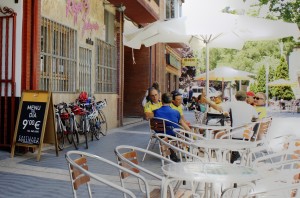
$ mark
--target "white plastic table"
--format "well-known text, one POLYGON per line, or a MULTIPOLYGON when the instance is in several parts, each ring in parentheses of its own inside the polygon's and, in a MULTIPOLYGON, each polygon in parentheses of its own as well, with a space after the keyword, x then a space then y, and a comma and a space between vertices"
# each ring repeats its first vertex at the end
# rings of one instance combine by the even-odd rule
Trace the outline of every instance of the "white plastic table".
MULTIPOLYGON (((223 184, 234 183, 244 183, 252 181, 261 178, 260 174, 255 170, 249 167, 231 164, 204 163, 194 162, 185 162, 179 163, 170 164, 162 166, 163 173, 165 174, 162 184, 161 189, 162 189, 161 198, 167 197, 167 188, 170 182, 176 180, 183 180, 196 182, 215 183, 223 184)), ((206 188, 205 196, 208 196, 208 189, 206 188)), ((213 193, 210 193, 211 198, 213 195, 213 193)))
MULTIPOLYGON (((255 142, 238 140, 230 139, 205 139, 201 140, 197 140, 192 143, 195 147, 199 147, 204 148, 210 150, 212 149, 216 151, 218 161, 220 162, 224 160, 226 156, 226 151, 235 151, 244 152, 244 154, 247 154, 249 150, 256 147, 257 145, 255 142)), ((212 152, 207 152, 210 153, 212 152)))
POLYGON ((212 139, 213 137, 212 132, 218 130, 218 131, 221 130, 228 130, 232 128, 229 126, 216 126, 212 125, 198 124, 194 124, 189 127, 196 129, 201 129, 206 130, 206 138, 208 139, 212 139))

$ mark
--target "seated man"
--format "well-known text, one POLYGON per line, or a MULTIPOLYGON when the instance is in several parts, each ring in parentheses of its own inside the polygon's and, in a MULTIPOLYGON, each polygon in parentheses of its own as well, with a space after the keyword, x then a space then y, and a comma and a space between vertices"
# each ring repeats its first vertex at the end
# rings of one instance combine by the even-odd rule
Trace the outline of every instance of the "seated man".
MULTIPOLYGON (((166 134, 170 135, 175 136, 175 134, 173 131, 174 128, 178 128, 179 127, 178 124, 185 124, 182 119, 180 115, 179 111, 176 110, 171 108, 170 106, 172 101, 172 95, 169 93, 165 93, 163 94, 162 95, 162 107, 153 111, 154 113, 154 117, 156 117, 163 118, 175 123, 177 124, 175 124, 168 122, 165 123, 166 127, 166 134)), ((172 161, 178 162, 180 161, 177 157, 175 153, 171 148, 170 150, 171 154, 170 157, 172 161)))
POLYGON ((185 120, 183 112, 182 98, 182 94, 181 94, 177 91, 176 90, 172 92, 172 103, 170 105, 171 108, 176 110, 179 111, 182 121, 186 123, 183 125, 189 126, 189 122, 186 120, 185 120))
MULTIPOLYGON (((180 115, 179 111, 176 110, 171 108, 170 106, 172 101, 172 95, 169 93, 164 93, 162 96, 162 107, 153 111, 155 117, 163 118, 171 121, 177 124, 180 124, 187 130, 191 129, 185 124, 180 115)), ((167 126, 166 133, 169 135, 175 136, 175 133, 173 132, 173 128, 178 128, 178 126, 174 124, 170 123, 166 123, 167 126)))
POLYGON ((161 107, 162 105, 162 104, 159 100, 159 94, 157 90, 153 87, 152 86, 149 90, 149 95, 150 101, 145 104, 144 109, 145 119, 147 120, 153 117, 154 117, 153 111, 161 107))

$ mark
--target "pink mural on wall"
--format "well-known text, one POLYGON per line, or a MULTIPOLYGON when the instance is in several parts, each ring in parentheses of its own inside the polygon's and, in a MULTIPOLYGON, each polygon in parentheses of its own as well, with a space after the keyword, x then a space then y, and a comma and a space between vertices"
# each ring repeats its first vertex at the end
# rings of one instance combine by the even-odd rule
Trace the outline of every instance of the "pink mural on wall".
POLYGON ((68 18, 69 14, 73 16, 74 25, 76 25, 78 21, 78 18, 79 14, 82 14, 82 18, 81 18, 83 22, 82 32, 82 36, 84 35, 86 31, 97 31, 99 28, 99 26, 97 22, 93 23, 90 22, 90 19, 88 19, 88 15, 90 11, 90 5, 89 0, 67 0, 66 9, 66 18, 67 16, 68 18))
POLYGON ((90 23, 89 19, 88 21, 85 21, 82 29, 82 35, 84 35, 85 31, 90 30, 91 31, 96 30, 96 32, 99 28, 99 25, 96 23, 90 23))

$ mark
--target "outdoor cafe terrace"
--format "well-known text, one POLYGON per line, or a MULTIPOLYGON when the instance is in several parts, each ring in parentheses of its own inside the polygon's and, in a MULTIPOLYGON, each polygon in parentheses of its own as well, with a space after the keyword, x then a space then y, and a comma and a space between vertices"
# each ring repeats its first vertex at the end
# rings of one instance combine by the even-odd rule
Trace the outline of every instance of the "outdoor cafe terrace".
MULTIPOLYGON (((72 197, 73 195, 67 163, 64 155, 67 154, 68 163, 72 165, 71 172, 80 169, 73 160, 82 156, 75 153, 93 156, 87 157, 88 171, 80 170, 91 178, 91 190, 93 197, 122 197, 122 192, 133 193, 137 198, 146 196, 159 197, 161 192, 157 190, 150 194, 146 194, 155 189, 162 189, 164 193, 163 197, 173 192, 180 197, 188 197, 192 195, 196 197, 239 197, 243 196, 261 197, 265 195, 280 195, 280 197, 299 197, 299 152, 299 136, 297 127, 300 117, 297 113, 277 112, 268 113, 273 118, 267 132, 267 139, 259 144, 240 140, 235 146, 232 139, 205 139, 200 135, 169 137, 173 143, 160 139, 154 146, 149 148, 149 152, 142 163, 146 147, 149 141, 149 123, 146 121, 109 131, 108 135, 97 141, 92 141, 87 151, 81 143, 77 152, 71 146, 60 152, 57 158, 52 146, 43 150, 40 162, 36 162, 36 153, 19 154, 11 159, 8 152, 0 152, 0 173, 1 177, 0 184, 3 189, 13 189, 2 192, 0 197, 72 197), (134 146, 137 151, 138 164, 136 168, 142 172, 130 172, 131 176, 124 179, 124 189, 121 185, 118 168, 125 172, 128 167, 117 166, 117 153, 120 164, 126 164, 127 157, 133 158, 135 154, 121 155, 125 152, 131 151, 134 146), (164 150, 164 157, 160 154, 159 145, 163 148, 172 148, 177 154, 181 161, 176 163, 168 159, 168 149, 164 150), (230 150, 238 150, 243 158, 233 164, 228 162, 230 150), (135 177, 139 177, 144 180, 147 186, 145 194, 140 191, 138 183, 135 177), (112 188, 99 181, 109 181, 111 185, 118 185, 112 188), (223 143, 227 140, 229 144, 223 143)), ((88 193, 85 184, 76 189, 77 197, 87 197, 88 193)), ((194 111, 185 111, 185 116, 192 124, 196 124, 194 111)), ((163 138, 167 136, 162 134, 154 138, 163 138)), ((81 180, 75 184, 85 183, 81 180)))

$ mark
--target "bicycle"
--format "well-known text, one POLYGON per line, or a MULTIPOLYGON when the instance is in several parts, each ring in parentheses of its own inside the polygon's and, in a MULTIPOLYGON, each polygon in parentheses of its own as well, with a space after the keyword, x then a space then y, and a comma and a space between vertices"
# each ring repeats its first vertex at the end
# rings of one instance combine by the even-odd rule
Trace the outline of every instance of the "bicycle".
POLYGON ((80 126, 81 130, 80 131, 82 135, 84 135, 86 147, 87 150, 88 148, 88 133, 90 133, 90 120, 88 116, 90 115, 90 111, 89 113, 88 109, 91 109, 92 105, 93 104, 88 103, 84 103, 79 105, 82 109, 81 113, 79 114, 81 115, 80 122, 80 126))
POLYGON ((107 102, 105 98, 103 101, 96 102, 96 109, 98 110, 98 114, 99 114, 97 118, 98 120, 96 121, 100 124, 99 128, 100 126, 100 133, 104 136, 108 135, 107 134, 107 123, 105 115, 103 111, 102 110, 103 108, 107 106, 107 102))
POLYGON ((58 146, 59 150, 63 150, 65 145, 65 139, 66 137, 68 141, 71 145, 73 142, 75 149, 78 149, 77 145, 73 138, 73 134, 75 134, 71 131, 70 122, 70 114, 67 109, 67 104, 63 102, 56 105, 54 105, 55 109, 55 113, 56 129, 58 144, 58 146))

